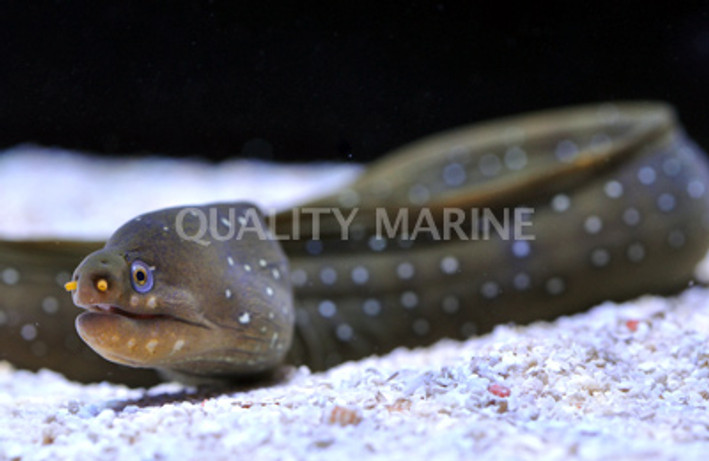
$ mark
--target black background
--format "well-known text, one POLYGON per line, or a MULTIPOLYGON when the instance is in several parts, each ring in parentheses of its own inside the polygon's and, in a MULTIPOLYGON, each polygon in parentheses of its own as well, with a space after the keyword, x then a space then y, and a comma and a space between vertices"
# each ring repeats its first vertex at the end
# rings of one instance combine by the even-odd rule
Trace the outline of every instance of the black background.
POLYGON ((426 1, 372 4, 295 4, 292 8, 267 3, 219 2, 166 3, 153 2, 16 2, 0 4, 0 148, 25 141, 105 153, 157 153, 206 156, 216 160, 237 154, 284 161, 315 159, 366 161, 422 135, 474 121, 531 110, 585 102, 648 98, 674 103, 688 132, 707 149, 709 142, 709 2, 525 2, 523 9, 515 3, 426 1))

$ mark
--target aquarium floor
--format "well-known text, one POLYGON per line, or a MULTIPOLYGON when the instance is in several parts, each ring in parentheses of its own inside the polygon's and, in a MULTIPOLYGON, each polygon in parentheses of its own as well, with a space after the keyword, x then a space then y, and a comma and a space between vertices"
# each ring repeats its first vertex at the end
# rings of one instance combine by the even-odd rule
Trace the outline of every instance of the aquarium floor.
POLYGON ((247 389, 222 391, 200 390, 167 383, 150 389, 132 389, 106 383, 87 385, 70 382, 57 373, 45 370, 35 373, 13 369, 8 363, 0 367, 0 459, 84 459, 225 459, 283 460, 292 459, 530 459, 704 459, 709 450, 709 347, 709 289, 691 288, 676 298, 645 297, 620 305, 607 303, 579 315, 524 327, 500 326, 493 333, 464 342, 444 341, 432 347, 412 351, 400 349, 388 355, 344 364, 324 373, 311 373, 305 368, 290 370, 283 382, 247 389))

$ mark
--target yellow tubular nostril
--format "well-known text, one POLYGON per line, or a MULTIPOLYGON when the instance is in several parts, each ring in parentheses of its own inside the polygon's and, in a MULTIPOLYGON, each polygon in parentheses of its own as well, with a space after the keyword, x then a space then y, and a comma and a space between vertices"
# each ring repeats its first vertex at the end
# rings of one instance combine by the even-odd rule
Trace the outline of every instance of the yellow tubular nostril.
POLYGON ((107 291, 108 287, 108 283, 107 280, 103 279, 99 279, 95 282, 95 286, 97 290, 103 292, 107 291))
POLYGON ((77 286, 77 281, 72 281, 65 283, 64 287, 66 291, 71 291, 76 290, 77 286))

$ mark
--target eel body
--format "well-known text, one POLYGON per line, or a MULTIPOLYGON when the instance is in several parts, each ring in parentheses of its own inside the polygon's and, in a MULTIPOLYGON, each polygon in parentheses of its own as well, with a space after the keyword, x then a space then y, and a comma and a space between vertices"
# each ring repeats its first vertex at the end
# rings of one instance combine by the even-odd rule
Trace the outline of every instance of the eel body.
POLYGON ((154 368, 178 377, 230 379, 262 375, 285 363, 305 364, 316 370, 400 346, 427 345, 443 337, 465 338, 506 322, 524 323, 576 312, 605 300, 622 300, 649 292, 668 293, 686 287, 709 246, 709 171, 705 154, 682 131, 671 108, 663 104, 640 102, 556 110, 480 124, 437 135, 401 148, 373 164, 358 180, 337 193, 282 213, 267 221, 253 204, 226 203, 163 209, 134 218, 117 230, 103 247, 97 242, 0 242, 0 356, 24 368, 50 367, 78 380, 110 380, 143 385, 156 379, 142 370, 121 368, 101 359, 81 343, 73 329, 77 311, 71 301, 85 310, 76 320, 76 329, 85 343, 109 361, 137 368, 154 368))

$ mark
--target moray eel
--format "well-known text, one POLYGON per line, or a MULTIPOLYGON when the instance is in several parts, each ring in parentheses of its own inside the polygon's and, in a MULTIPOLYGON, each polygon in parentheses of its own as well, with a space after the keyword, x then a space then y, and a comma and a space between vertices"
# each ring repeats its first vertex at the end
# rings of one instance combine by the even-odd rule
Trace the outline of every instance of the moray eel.
POLYGON ((179 379, 245 379, 270 373, 283 364, 304 364, 316 370, 402 346, 427 345, 443 337, 466 338, 506 322, 525 323, 580 311, 604 300, 623 300, 646 293, 669 293, 686 287, 709 246, 709 172, 706 156, 682 131, 671 108, 661 103, 638 102, 560 109, 474 125, 433 136, 398 149, 374 164, 355 182, 332 195, 278 214, 270 227, 254 204, 228 203, 173 208, 144 214, 127 222, 112 235, 102 249, 100 242, 0 242, 0 349, 3 357, 24 368, 49 367, 84 381, 105 379, 135 384, 150 384, 156 379, 140 368, 156 369, 179 379), (62 286, 82 310, 75 323, 82 341, 108 361, 135 368, 119 367, 101 359, 80 343, 72 330, 76 312, 62 286))

